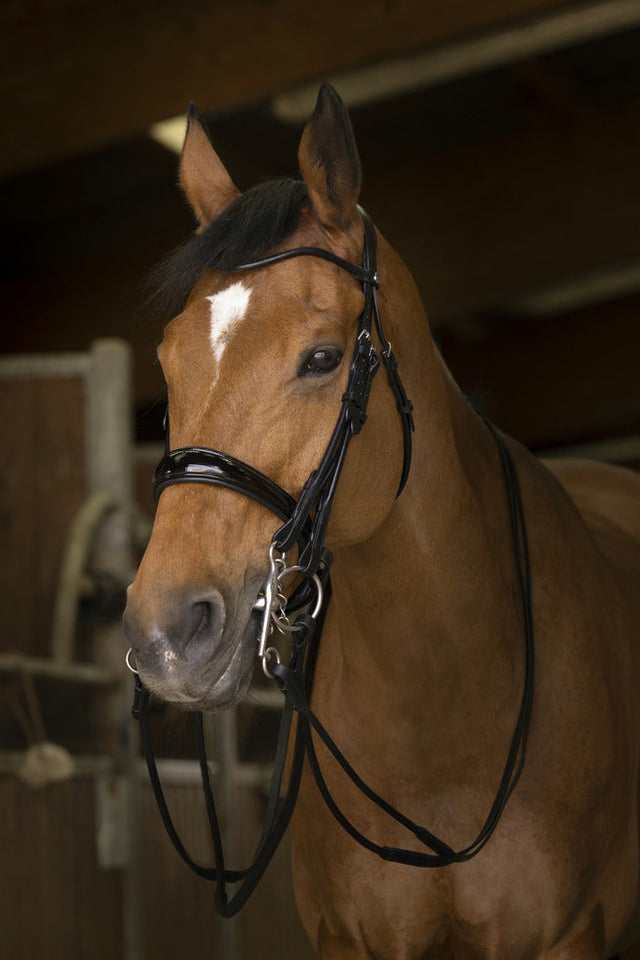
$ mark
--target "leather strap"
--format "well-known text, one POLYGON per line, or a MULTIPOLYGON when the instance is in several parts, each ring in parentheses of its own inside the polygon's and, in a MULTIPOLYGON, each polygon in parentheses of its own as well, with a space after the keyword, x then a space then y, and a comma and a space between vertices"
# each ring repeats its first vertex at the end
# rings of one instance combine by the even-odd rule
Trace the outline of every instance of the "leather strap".
MULTIPOLYGON (((202 715, 198 714, 197 741, 201 776, 214 855, 215 867, 204 866, 193 860, 182 843, 171 818, 159 777, 152 746, 148 721, 149 694, 136 674, 132 715, 140 724, 142 747, 157 805, 170 841, 185 864, 200 877, 216 884, 214 901, 217 912, 227 918, 235 915, 248 899, 266 870, 290 822, 296 803, 308 741, 307 723, 303 716, 298 717, 286 792, 281 795, 294 709, 293 704, 285 699, 268 797, 264 828, 250 867, 240 870, 230 870, 225 867, 220 827, 208 770, 202 715), (241 885, 229 900, 226 886, 231 883, 241 885)), ((318 646, 310 643, 316 630, 321 633, 331 591, 327 566, 320 574, 327 599, 317 621, 303 614, 295 623, 301 628, 294 636, 293 652, 289 668, 290 674, 310 698, 318 646)))
POLYGON ((225 869, 217 815, 209 781, 203 735, 199 734, 200 763, 216 864, 215 868, 202 867, 191 859, 176 833, 164 798, 155 763, 146 720, 148 696, 137 676, 133 713, 141 724, 143 749, 156 799, 170 839, 182 859, 200 876, 216 882, 216 909, 224 916, 234 916, 252 892, 274 853, 290 820, 297 796, 305 755, 308 759, 320 793, 333 816, 355 841, 384 860, 417 867, 430 868, 465 862, 475 857, 490 839, 524 768, 534 693, 535 650, 530 563, 525 516, 517 470, 505 441, 490 421, 482 417, 496 442, 502 465, 511 526, 514 557, 521 597, 525 639, 525 677, 521 705, 499 788, 484 825, 472 843, 457 852, 426 828, 412 821, 370 788, 344 756, 309 705, 316 656, 330 594, 328 566, 324 568, 326 599, 318 623, 315 643, 310 643, 314 635, 313 620, 308 617, 299 618, 303 631, 294 645, 292 660, 288 667, 277 663, 272 669, 272 675, 287 699, 276 754, 276 761, 267 808, 267 818, 258 850, 250 867, 239 872, 225 869), (380 845, 369 839, 350 822, 334 799, 322 773, 310 730, 316 733, 357 789, 371 802, 415 836, 430 852, 380 845), (278 797, 293 711, 298 714, 294 753, 288 791, 278 813, 278 797), (227 897, 226 883, 243 882, 230 902, 227 897))
POLYGON ((262 259, 235 266, 217 265, 216 269, 225 272, 246 272, 279 263, 295 257, 304 256, 313 256, 323 259, 336 265, 350 274, 361 283, 371 283, 379 287, 379 280, 375 271, 375 265, 373 269, 366 265, 358 266, 322 248, 302 246, 284 251, 262 259))
POLYGON ((202 483, 225 487, 240 493, 257 501, 283 520, 287 520, 293 512, 296 502, 285 490, 261 472, 247 464, 229 455, 209 448, 195 447, 177 448, 165 454, 160 461, 156 470, 153 482, 154 499, 156 503, 164 489, 173 484, 189 482, 202 483))
POLYGON ((492 434, 498 448, 502 465, 509 511, 514 557, 521 597, 525 639, 525 677, 520 710, 497 793, 484 824, 474 841, 457 852, 426 828, 412 821, 380 796, 361 778, 339 749, 327 730, 313 712, 295 674, 282 664, 276 664, 271 671, 274 679, 300 717, 305 720, 309 730, 306 749, 313 775, 321 795, 333 816, 355 841, 384 860, 412 866, 430 868, 465 862, 475 857, 486 844, 495 830, 508 800, 516 786, 524 767, 535 684, 535 649, 530 564, 526 524, 518 475, 508 447, 498 431, 488 419, 479 414, 492 434), (371 802, 411 833, 432 852, 425 853, 409 849, 379 845, 362 834, 348 819, 336 803, 322 773, 311 735, 311 729, 316 733, 357 789, 371 802))

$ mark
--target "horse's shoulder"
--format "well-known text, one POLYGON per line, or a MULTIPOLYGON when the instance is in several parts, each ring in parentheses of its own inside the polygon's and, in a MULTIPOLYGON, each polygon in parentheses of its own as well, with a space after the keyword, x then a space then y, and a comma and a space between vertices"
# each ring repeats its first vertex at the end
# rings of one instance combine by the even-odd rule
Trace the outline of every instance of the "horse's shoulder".
POLYGON ((545 460, 545 465, 567 492, 589 526, 594 530, 612 526, 640 543, 640 474, 622 467, 595 461, 565 458, 545 460))

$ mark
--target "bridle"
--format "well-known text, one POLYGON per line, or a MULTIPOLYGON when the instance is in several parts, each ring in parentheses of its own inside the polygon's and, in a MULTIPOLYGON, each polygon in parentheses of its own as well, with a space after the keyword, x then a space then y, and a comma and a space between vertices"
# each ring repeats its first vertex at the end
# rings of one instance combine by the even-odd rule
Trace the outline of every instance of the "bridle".
POLYGON ((216 882, 215 907, 222 916, 232 917, 247 900, 270 861, 288 825, 295 805, 306 756, 322 797, 336 820, 358 843, 385 860, 421 867, 439 867, 472 859, 488 842, 523 769, 533 696, 534 644, 530 572, 525 519, 516 469, 505 442, 492 424, 483 417, 499 448, 504 473, 525 627, 525 681, 521 707, 501 783, 488 817, 475 842, 457 852, 425 828, 410 820, 376 793, 357 774, 309 706, 318 645, 331 592, 330 574, 331 554, 324 544, 333 500, 350 441, 363 427, 373 379, 382 359, 401 420, 403 435, 403 464, 397 497, 406 485, 411 461, 412 407, 398 374, 397 362, 383 330, 377 295, 380 282, 376 268, 376 229, 364 210, 360 210, 364 226, 362 265, 355 265, 320 247, 297 247, 240 266, 216 267, 229 272, 253 271, 295 257, 314 256, 339 266, 362 284, 364 300, 347 386, 336 425, 319 466, 310 474, 297 501, 271 479, 239 459, 209 448, 187 447, 171 450, 167 420, 165 453, 159 464, 153 482, 155 500, 169 485, 191 482, 216 485, 238 492, 264 505, 284 522, 274 535, 269 550, 270 570, 256 608, 263 612, 258 651, 265 674, 277 684, 285 697, 263 832, 253 862, 245 871, 226 870, 220 832, 207 764, 202 714, 198 715, 197 733, 202 781, 214 851, 215 868, 204 867, 192 861, 175 830, 162 792, 152 748, 147 717, 148 694, 127 655, 127 664, 137 675, 133 714, 140 722, 142 745, 159 809, 170 839, 183 860, 200 876, 216 882), (315 732, 361 793, 416 837, 431 853, 381 846, 364 836, 343 814, 329 790, 319 765, 311 731, 315 732), (276 649, 266 645, 274 629, 292 633, 292 657, 285 667, 276 649), (298 714, 287 789, 280 798, 293 713, 298 714), (289 598, 284 592, 283 581, 294 571, 306 578, 289 598), (298 563, 287 568, 286 553, 298 545, 298 563), (243 884, 229 901, 226 883, 243 884), (374 326, 381 345, 380 354, 371 340, 374 326))
POLYGON ((367 418, 366 412, 373 379, 382 359, 401 420, 403 436, 403 468, 396 496, 402 492, 408 477, 411 461, 413 421, 412 407, 399 376, 397 361, 383 330, 377 295, 379 280, 376 267, 377 237, 372 221, 364 210, 360 209, 364 230, 362 265, 356 265, 322 248, 304 246, 290 249, 260 260, 225 269, 229 272, 247 272, 273 265, 295 257, 317 257, 336 265, 363 285, 364 299, 347 385, 336 424, 319 466, 310 474, 297 501, 271 479, 242 461, 211 448, 189 447, 171 450, 167 417, 165 421, 165 453, 157 468, 153 483, 155 501, 169 485, 188 482, 211 484, 228 488, 256 500, 284 521, 273 537, 269 553, 270 567, 264 590, 265 602, 258 654, 268 675, 268 659, 279 658, 274 647, 267 647, 267 638, 275 624, 286 630, 291 629, 286 610, 298 609, 309 597, 309 579, 316 585, 318 615, 331 558, 324 545, 333 500, 351 438, 359 433, 367 418), (283 597, 280 588, 282 581, 295 571, 308 579, 291 603, 283 597), (285 554, 297 544, 298 560, 294 567, 286 567, 285 554), (371 339, 374 325, 381 344, 380 355, 371 339))
POLYGON ((318 468, 311 473, 297 502, 271 479, 241 461, 219 451, 200 447, 188 447, 171 451, 167 440, 167 449, 155 473, 154 490, 156 501, 164 489, 171 484, 187 482, 208 483, 230 488, 254 499, 285 521, 272 540, 279 551, 286 552, 298 543, 300 549, 298 563, 303 573, 312 575, 319 566, 334 495, 351 438, 360 431, 367 418, 366 411, 373 379, 382 359, 401 419, 404 449, 402 472, 397 494, 404 488, 410 471, 413 423, 412 405, 408 399, 398 373, 397 361, 383 330, 377 296, 379 280, 376 268, 376 231, 366 211, 360 210, 364 226, 362 265, 356 265, 322 248, 303 246, 283 251, 267 258, 233 267, 217 267, 228 272, 247 272, 273 265, 295 257, 316 257, 337 265, 362 284, 365 298, 347 385, 339 415, 329 443, 318 468), (374 323, 381 346, 380 355, 372 341, 372 330, 374 323))

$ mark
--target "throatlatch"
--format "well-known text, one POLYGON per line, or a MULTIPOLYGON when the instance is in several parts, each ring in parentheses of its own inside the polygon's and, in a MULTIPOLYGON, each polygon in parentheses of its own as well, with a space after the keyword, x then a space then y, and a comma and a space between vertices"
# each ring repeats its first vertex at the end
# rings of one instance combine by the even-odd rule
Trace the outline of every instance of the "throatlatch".
POLYGON ((309 477, 297 502, 271 479, 245 463, 216 450, 192 446, 171 451, 167 422, 166 450, 154 477, 155 500, 171 484, 191 482, 217 485, 237 491, 261 503, 284 521, 274 536, 269 549, 269 573, 256 607, 263 612, 257 652, 266 675, 278 685, 285 698, 263 833, 251 866, 238 872, 225 867, 219 826, 208 770, 201 713, 198 722, 198 744, 202 780, 215 858, 215 867, 203 867, 192 860, 177 835, 163 795, 152 750, 147 719, 148 694, 137 675, 133 714, 140 721, 142 744, 158 806, 171 841, 184 862, 200 876, 216 882, 215 908, 224 916, 234 916, 256 886, 286 830, 294 808, 306 755, 323 800, 340 825, 360 844, 385 860, 420 867, 439 867, 468 860, 479 852, 492 834, 523 768, 533 695, 534 646, 530 572, 524 513, 516 469, 508 449, 495 427, 486 421, 499 449, 503 467, 522 602, 525 628, 525 683, 521 708, 499 789, 484 826, 473 843, 457 852, 425 828, 410 820, 371 789, 348 762, 309 706, 316 655, 331 591, 329 572, 332 558, 324 543, 334 496, 351 437, 363 429, 373 379, 382 359, 401 419, 404 445, 403 466, 397 496, 406 485, 411 461, 412 407, 399 377, 396 359, 383 330, 377 297, 380 282, 376 269, 376 233, 369 216, 361 210, 364 226, 363 265, 354 265, 319 247, 298 247, 252 263, 227 268, 235 273, 254 270, 298 256, 315 256, 341 267, 362 284, 365 299, 347 385, 338 419, 322 461, 309 477), (361 833, 340 810, 330 792, 320 768, 311 733, 316 733, 361 793, 415 836, 431 853, 378 845, 361 833), (269 641, 275 629, 293 635, 293 653, 287 667, 269 641), (284 799, 280 796, 293 712, 298 714, 289 780, 284 799), (306 578, 288 599, 283 582, 294 571, 306 578), (298 562, 287 568, 286 552, 298 544, 298 562), (241 886, 229 901, 225 884, 241 882, 241 886), (372 342, 373 322, 381 345, 380 354, 372 342))

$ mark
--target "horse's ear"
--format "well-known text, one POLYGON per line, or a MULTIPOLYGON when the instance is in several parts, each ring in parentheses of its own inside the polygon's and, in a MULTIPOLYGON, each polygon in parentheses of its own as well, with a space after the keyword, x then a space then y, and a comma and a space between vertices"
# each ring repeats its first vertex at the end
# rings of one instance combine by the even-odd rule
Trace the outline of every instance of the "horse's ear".
POLYGON ((181 186, 199 222, 201 229, 205 227, 227 208, 240 193, 232 181, 225 167, 212 146, 204 120, 192 103, 189 110, 187 128, 179 168, 179 178, 181 186))
POLYGON ((300 170, 308 189, 313 211, 320 222, 327 228, 344 230, 358 218, 357 210, 361 181, 361 170, 357 147, 348 113, 338 94, 330 84, 324 82, 320 89, 314 111, 303 132, 298 153, 300 170))

